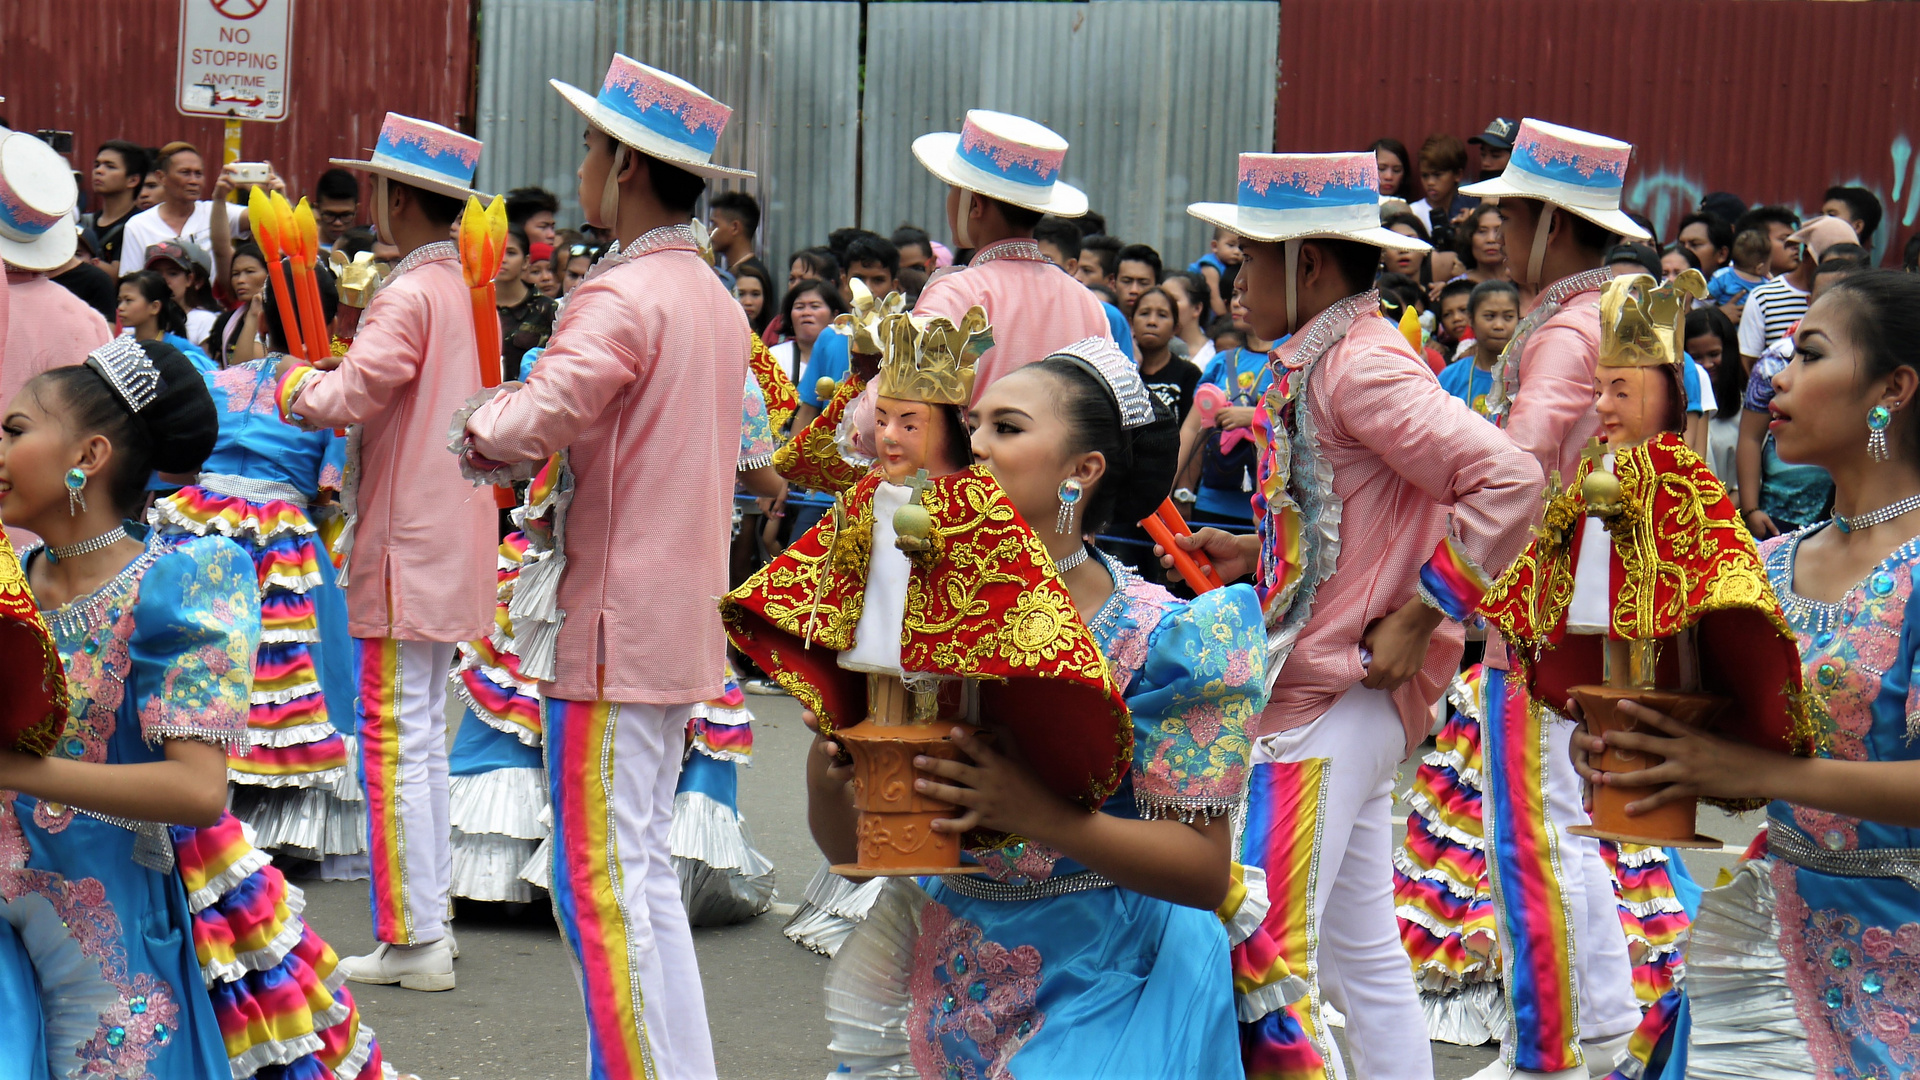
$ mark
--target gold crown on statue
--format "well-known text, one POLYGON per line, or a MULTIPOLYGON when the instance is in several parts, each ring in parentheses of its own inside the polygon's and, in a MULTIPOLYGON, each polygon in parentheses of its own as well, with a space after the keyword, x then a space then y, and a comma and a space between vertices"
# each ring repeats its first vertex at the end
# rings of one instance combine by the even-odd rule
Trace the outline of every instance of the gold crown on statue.
POLYGON ((1664 285, 1647 274, 1616 277, 1604 286, 1601 301, 1601 338, 1597 364, 1608 367, 1651 367, 1680 365, 1683 352, 1685 317, 1692 301, 1706 297, 1706 281, 1699 271, 1689 268, 1664 285))
POLYGON ((891 292, 882 300, 877 300, 864 282, 855 277, 849 281, 851 311, 837 316, 832 325, 837 331, 850 338, 850 352, 866 355, 877 355, 882 351, 878 336, 878 327, 881 320, 889 315, 905 313, 908 309, 904 295, 897 291, 891 292))
POLYGON ((877 394, 882 397, 964 407, 970 403, 975 377, 975 362, 993 343, 985 310, 977 305, 969 310, 958 326, 945 317, 917 318, 900 312, 883 315, 873 333, 880 346, 882 358, 877 378, 877 394))

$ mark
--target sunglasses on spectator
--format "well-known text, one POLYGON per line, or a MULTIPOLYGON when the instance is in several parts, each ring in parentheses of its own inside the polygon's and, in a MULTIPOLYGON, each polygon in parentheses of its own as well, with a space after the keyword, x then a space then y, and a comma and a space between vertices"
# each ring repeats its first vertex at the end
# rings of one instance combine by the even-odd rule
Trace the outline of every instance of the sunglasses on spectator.
POLYGON ((320 220, 339 223, 352 223, 357 211, 349 210, 347 211, 321 211, 316 215, 320 220))

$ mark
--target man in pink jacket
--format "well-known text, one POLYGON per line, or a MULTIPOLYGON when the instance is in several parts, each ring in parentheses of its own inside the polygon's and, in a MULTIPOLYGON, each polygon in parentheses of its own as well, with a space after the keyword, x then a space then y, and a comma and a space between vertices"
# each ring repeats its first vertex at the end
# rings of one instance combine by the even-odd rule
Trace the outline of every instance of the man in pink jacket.
MULTIPOLYGON (((1347 1017, 1347 1042, 1359 1076, 1430 1080, 1433 1071, 1415 986, 1397 934, 1392 894, 1391 794, 1399 763, 1426 737, 1431 707, 1458 664, 1464 636, 1459 624, 1485 587, 1481 567, 1502 567, 1524 548, 1541 481, 1537 464, 1445 390, 1392 323, 1380 317, 1379 294, 1371 289, 1382 246, 1424 251, 1425 243, 1378 227, 1377 167, 1372 154, 1242 154, 1236 204, 1195 204, 1188 212, 1243 237, 1246 303, 1255 336, 1288 340, 1272 354, 1275 382, 1262 417, 1274 444, 1289 442, 1292 454, 1263 453, 1257 505, 1261 534, 1242 538, 1207 528, 1183 546, 1206 550, 1226 580, 1254 569, 1267 611, 1270 700, 1255 728, 1255 759, 1289 778, 1282 788, 1319 793, 1264 814, 1277 835, 1315 837, 1307 867, 1267 865, 1271 923, 1303 911, 1308 923, 1273 935, 1277 941, 1306 939, 1305 954, 1284 957, 1294 972, 1317 976, 1300 1011, 1305 1034, 1328 1061, 1337 1052, 1323 1019, 1322 1002, 1329 1001, 1347 1017), (1288 521, 1298 521, 1298 545, 1284 541, 1288 521)), ((1248 837, 1248 845, 1265 851, 1265 837, 1248 837)))
POLYGON ((487 636, 494 622, 497 520, 491 492, 474 489, 445 450, 449 417, 481 389, 470 299, 449 231, 469 190, 481 143, 441 126, 389 113, 370 161, 334 161, 376 175, 375 202, 381 236, 403 255, 367 309, 348 354, 335 365, 329 355, 317 366, 283 363, 278 399, 288 420, 314 428, 354 425, 349 449, 347 561, 339 576, 347 594, 350 630, 360 645, 360 733, 369 821, 375 952, 341 961, 349 979, 421 990, 452 990, 454 946, 447 924, 451 863, 445 695, 457 643, 487 636))
POLYGON ((99 313, 45 275, 71 259, 78 238, 70 216, 79 195, 69 163, 44 142, 29 134, 0 128, 0 262, 4 262, 9 305, 19 316, 0 328, 0 410, 33 377, 53 367, 82 363, 90 351, 106 343, 113 334, 99 313))
POLYGON ((1085 215, 1088 204, 1084 193, 1058 179, 1068 143, 1048 128, 1019 116, 979 109, 968 111, 961 133, 935 132, 916 138, 912 150, 925 168, 950 186, 946 211, 956 244, 976 249, 966 268, 934 275, 919 297, 915 315, 944 316, 958 325, 973 306, 985 308, 992 322, 995 343, 978 360, 975 396, 1012 369, 1041 360, 1062 347, 1087 338, 1112 336, 1103 308, 1093 294, 1046 258, 1032 238, 1033 228, 1046 213, 1069 218, 1085 215))
MULTIPOLYGON (((1475 1080, 1528 1076, 1575 1080, 1612 1071, 1641 1016, 1612 886, 1612 874, 1597 841, 1565 832, 1589 821, 1568 752, 1571 727, 1550 702, 1531 710, 1524 688, 1507 682, 1505 649, 1495 634, 1488 643, 1482 702, 1483 830, 1509 1012, 1532 1021, 1514 1024, 1501 1056, 1475 1080), (1563 919, 1541 919, 1546 911, 1565 911, 1563 919)), ((1618 209, 1631 144, 1528 118, 1521 122, 1506 172, 1462 190, 1464 194, 1498 199, 1509 262, 1525 286, 1543 287, 1495 369, 1488 410, 1516 444, 1536 458, 1545 473, 1571 483, 1584 446, 1600 432, 1593 391, 1600 338, 1599 291, 1613 275, 1600 261, 1618 236, 1646 240, 1649 234, 1618 209)))
POLYGON ((752 175, 711 164, 711 152, 731 110, 675 76, 616 54, 597 97, 556 80, 553 85, 590 123, 579 198, 591 224, 612 230, 620 245, 571 292, 543 357, 530 377, 479 408, 467 421, 468 459, 485 469, 499 463, 536 464, 565 449, 574 480, 557 601, 562 615, 552 669, 526 672, 542 679, 544 731, 553 822, 552 898, 579 974, 588 1021, 591 1077, 712 1078, 715 1064, 690 930, 667 840, 686 726, 696 704, 724 692, 724 637, 715 600, 727 590, 727 552, 751 330, 743 312, 699 253, 689 220, 708 177, 752 175))

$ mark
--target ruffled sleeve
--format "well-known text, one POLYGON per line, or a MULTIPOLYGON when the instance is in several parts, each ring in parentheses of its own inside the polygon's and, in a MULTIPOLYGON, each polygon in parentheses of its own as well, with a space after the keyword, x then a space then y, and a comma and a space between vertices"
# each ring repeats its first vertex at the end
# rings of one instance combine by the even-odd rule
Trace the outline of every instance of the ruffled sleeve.
POLYGON ((155 744, 170 738, 193 739, 230 747, 247 747, 253 657, 262 633, 258 589, 252 562, 242 547, 225 537, 212 535, 189 539, 158 559, 142 578, 129 647, 132 662, 128 686, 135 696, 144 739, 155 744))
POLYGON ((1247 781, 1251 746, 1246 726, 1264 705, 1265 630, 1255 592, 1247 585, 1236 585, 1207 592, 1192 602, 1167 606, 1148 638, 1144 663, 1128 689, 1126 700, 1136 728, 1132 776, 1137 809, 1144 818, 1177 817, 1187 822, 1226 815, 1241 801, 1247 781))
POLYGON ((737 468, 742 471, 762 468, 771 464, 776 447, 763 392, 750 370, 744 384, 740 444, 737 468))

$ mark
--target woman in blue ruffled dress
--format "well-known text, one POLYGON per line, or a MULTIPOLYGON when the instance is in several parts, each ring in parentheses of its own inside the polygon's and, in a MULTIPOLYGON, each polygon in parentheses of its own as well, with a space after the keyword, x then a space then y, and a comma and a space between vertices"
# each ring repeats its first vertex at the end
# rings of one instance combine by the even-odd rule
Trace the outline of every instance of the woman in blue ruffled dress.
POLYGON ((132 521, 151 471, 194 473, 213 446, 218 420, 199 372, 171 345, 120 338, 95 351, 84 365, 56 368, 34 379, 4 409, 0 447, 0 516, 46 539, 20 556, 27 580, 65 670, 71 703, 48 756, 0 750, 0 1054, 0 1076, 33 1080, 86 1076, 198 1080, 210 1077, 378 1078, 383 1072, 377 1045, 340 980, 333 951, 299 918, 302 899, 224 811, 228 749, 248 747, 249 692, 262 621, 254 569, 246 551, 225 537, 164 535, 132 521))
MULTIPOLYGON (((829 971, 827 996, 836 1054, 855 1075, 873 1075, 908 1061, 924 1077, 1242 1076, 1228 933, 1215 912, 1233 887, 1230 815, 1244 797, 1249 769, 1246 723, 1263 705, 1264 627, 1255 594, 1242 584, 1181 601, 1082 539, 1112 517, 1143 518, 1166 496, 1174 463, 1174 422, 1142 390, 1135 365, 1104 341, 1080 344, 989 385, 971 412, 972 448, 1054 556, 1063 581, 1111 667, 1133 717, 1134 748, 1130 773, 1095 815, 1042 787, 1031 771, 976 738, 962 741, 972 765, 917 759, 923 792, 961 807, 960 817, 936 823, 941 831, 998 830, 1022 839, 968 854, 988 872, 924 880, 890 879, 866 917, 840 947, 829 971), (1083 487, 1079 520, 1060 528, 1061 485, 1071 477, 1083 487)), ((854 821, 837 744, 821 738, 808 764, 814 835, 831 862, 854 862, 854 821)))
MULTIPOLYGON (((228 536, 247 549, 255 565, 262 611, 262 636, 255 660, 247 753, 230 759, 231 810, 255 830, 254 843, 278 853, 320 863, 321 876, 331 879, 366 877, 366 813, 359 778, 358 740, 352 738, 357 692, 345 603, 320 526, 340 521, 346 440, 329 431, 308 432, 282 421, 275 404, 275 368, 287 347, 270 289, 263 299, 264 321, 272 351, 266 357, 205 373, 220 420, 218 439, 194 483, 155 501, 148 520, 163 532, 228 536)), ((330 318, 336 298, 330 274, 319 275, 324 313, 330 318)))
POLYGON ((1834 518, 1761 545, 1768 576, 1800 643, 1806 692, 1822 733, 1818 755, 1801 759, 1724 740, 1634 705, 1633 715, 1666 735, 1575 735, 1575 763, 1590 783, 1653 788, 1628 809, 1649 809, 1678 796, 1771 799, 1763 854, 1739 866, 1728 885, 1705 892, 1687 944, 1682 986, 1649 1013, 1616 1075, 1631 1078, 1736 1077, 1749 1080, 1810 1076, 1846 1080, 1911 1076, 1920 1071, 1920 681, 1920 353, 1920 276, 1866 270, 1830 287, 1799 325, 1794 362, 1776 377, 1770 431, 1783 460, 1825 468, 1835 480, 1834 518), (1665 762, 1641 773, 1593 774, 1585 758, 1607 745, 1660 755, 1665 762))

